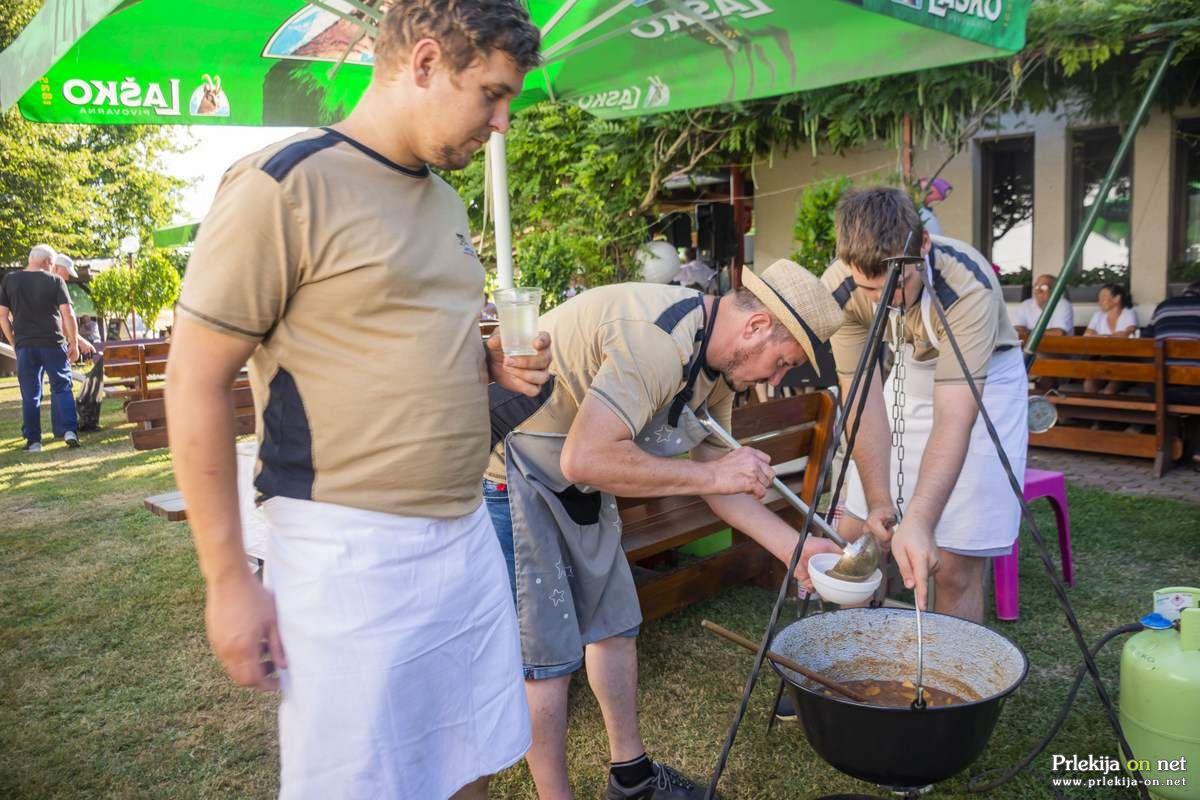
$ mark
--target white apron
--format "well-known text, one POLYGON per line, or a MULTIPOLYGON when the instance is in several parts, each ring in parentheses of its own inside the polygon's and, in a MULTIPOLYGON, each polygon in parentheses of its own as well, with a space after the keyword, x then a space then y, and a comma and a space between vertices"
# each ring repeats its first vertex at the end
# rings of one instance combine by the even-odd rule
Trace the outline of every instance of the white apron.
MULTIPOLYGON (((1021 511, 980 414, 976 416, 962 470, 934 530, 937 547, 972 556, 1004 555, 1010 552, 1019 530, 1021 511)), ((1027 415, 1028 380, 1020 348, 1014 347, 993 353, 981 396, 1019 481, 1023 486, 1028 440, 1027 415)), ((905 507, 915 491, 924 449, 932 431, 934 375, 938 359, 921 362, 913 360, 913 346, 905 343, 896 357, 905 363, 904 447, 905 507)), ((847 474, 846 510, 857 518, 865 518, 868 509, 856 465, 852 462, 847 474)), ((921 297, 922 320, 929 340, 936 343, 931 321, 931 302, 928 290, 921 297)), ((884 385, 884 400, 889 418, 894 399, 891 374, 884 385)), ((890 457, 889 487, 894 497, 898 467, 894 450, 890 457)), ((937 357, 955 359, 952 350, 937 357)))
POLYGON ((261 506, 270 528, 264 580, 274 594, 282 643, 288 658, 288 669, 282 671, 279 722, 281 800, 396 798, 444 800, 475 779, 500 771, 521 759, 531 742, 531 727, 522 679, 516 619, 503 556, 489 516, 483 507, 455 520, 409 517, 276 496, 261 506))

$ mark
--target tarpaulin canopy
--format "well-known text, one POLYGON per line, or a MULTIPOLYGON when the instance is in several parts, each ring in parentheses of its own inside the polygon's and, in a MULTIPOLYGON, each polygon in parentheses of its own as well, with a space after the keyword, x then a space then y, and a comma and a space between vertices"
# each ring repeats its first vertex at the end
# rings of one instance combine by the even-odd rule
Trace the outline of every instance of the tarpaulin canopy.
POLYGON ((177 247, 187 245, 194 241, 198 232, 200 224, 198 221, 159 229, 153 231, 152 239, 155 246, 164 248, 177 247))
MULTIPOLYGON (((1029 0, 526 0, 533 20, 543 31, 544 66, 530 73, 515 108, 546 99, 575 103, 600 116, 621 117, 734 102, 818 88, 854 80, 1004 55, 1022 48, 1029 0)), ((128 124, 317 125, 340 119, 351 109, 368 83, 372 59, 371 34, 390 0, 253 0, 50 0, 0 58, 0 109, 17 102, 26 118, 46 122, 128 124)))
POLYGON ((67 285, 73 309, 77 316, 97 316, 96 310, 90 295, 84 287, 74 282, 69 282, 67 285))

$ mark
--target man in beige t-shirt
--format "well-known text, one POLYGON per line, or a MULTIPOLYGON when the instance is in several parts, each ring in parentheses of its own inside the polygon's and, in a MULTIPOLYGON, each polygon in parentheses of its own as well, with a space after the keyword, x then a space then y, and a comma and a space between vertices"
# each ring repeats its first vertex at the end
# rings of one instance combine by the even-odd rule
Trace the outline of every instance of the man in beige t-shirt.
MULTIPOLYGON (((587 677, 604 715, 612 765, 604 798, 702 798, 704 790, 666 765, 649 760, 639 734, 636 701, 636 633, 641 619, 636 592, 620 543, 621 531, 611 496, 701 495, 720 518, 749 535, 787 564, 799 534, 759 502, 774 477, 767 456, 751 447, 729 452, 694 419, 706 411, 728 431, 735 392, 767 379, 776 384, 793 366, 811 360, 840 322, 840 310, 815 276, 790 261, 779 261, 761 274, 744 273, 745 287, 721 299, 676 286, 624 284, 593 288, 543 315, 541 325, 552 335, 552 378, 533 399, 495 388, 491 392, 492 458, 488 465, 485 498, 504 550, 518 607, 527 691, 533 716, 534 744, 526 757, 541 798, 570 797, 565 751, 568 682, 587 656, 587 677)), ((807 558, 818 552, 839 552, 830 541, 809 537, 797 576, 806 581, 807 558)))
POLYGON ((481 500, 479 481, 487 459, 487 386, 489 379, 517 393, 535 394, 548 377, 544 335, 540 355, 505 360, 498 337, 484 349, 475 320, 485 284, 460 198, 430 167, 460 169, 491 134, 507 129, 509 102, 538 58, 539 33, 516 0, 413 0, 391 4, 375 39, 373 80, 349 118, 329 128, 309 130, 239 161, 227 172, 198 237, 181 293, 167 374, 167 402, 175 473, 185 499, 207 588, 206 622, 213 651, 235 682, 264 690, 279 689, 280 798, 484 798, 488 776, 519 760, 530 743, 528 712, 521 686, 517 629, 500 550, 481 500), (265 590, 246 569, 238 510, 229 384, 247 358, 258 417, 259 459, 255 482, 268 530, 265 590))
POLYGON ((856 518, 891 549, 907 586, 915 588, 917 603, 926 608, 926 584, 931 574, 936 584, 936 610, 980 622, 983 614, 983 572, 990 557, 1009 552, 1018 530, 1020 510, 967 382, 967 373, 982 394, 984 405, 999 433, 1018 480, 1023 476, 1027 444, 1027 379, 1017 337, 1007 315, 1001 289, 989 262, 966 243, 926 233, 911 199, 900 189, 878 188, 851 192, 840 201, 836 217, 838 258, 821 279, 843 310, 845 320, 830 341, 844 392, 848 388, 879 301, 904 310, 902 316, 892 311, 887 342, 899 342, 893 376, 871 381, 847 483, 847 523, 841 531, 851 540, 859 531, 847 528, 856 518), (905 264, 894 298, 880 298, 888 273, 888 257, 919 254, 933 290, 928 291, 915 263, 905 264), (891 450, 892 434, 887 421, 897 415, 903 419, 903 460, 891 450), (939 302, 968 368, 965 375, 933 304, 939 302), (897 486, 910 495, 893 537, 889 524, 901 502, 897 486), (894 391, 897 379, 902 383, 903 397, 894 391))

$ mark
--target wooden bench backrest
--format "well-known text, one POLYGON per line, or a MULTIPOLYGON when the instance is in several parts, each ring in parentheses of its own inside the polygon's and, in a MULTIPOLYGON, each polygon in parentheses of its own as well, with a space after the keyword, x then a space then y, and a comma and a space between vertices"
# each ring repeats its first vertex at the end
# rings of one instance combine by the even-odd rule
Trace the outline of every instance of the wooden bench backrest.
MULTIPOLYGON (((835 414, 836 402, 828 391, 823 391, 773 401, 748 405, 734 409, 732 417, 732 433, 740 442, 769 454, 773 465, 806 456, 811 458, 823 456, 829 445, 835 414)), ((622 498, 618 499, 622 521, 627 525, 651 517, 660 515, 695 503, 695 497, 622 498)), ((811 503, 818 493, 816 469, 806 469, 801 497, 811 503)))
POLYGON ((134 399, 145 399, 161 392, 149 389, 149 382, 164 379, 170 343, 168 341, 149 341, 106 344, 103 351, 105 360, 104 371, 105 382, 126 385, 133 384, 121 395, 134 399))
POLYGON ((1104 337, 1065 336, 1045 336, 1039 344, 1038 355, 1029 373, 1035 377, 1049 377, 1081 380, 1088 378, 1134 382, 1152 383, 1156 380, 1155 355, 1155 342, 1151 339, 1127 339, 1104 337))
MULTIPOLYGON (((1184 360, 1200 362, 1200 340, 1188 339, 1166 339, 1160 340, 1163 344, 1163 357, 1165 361, 1176 360, 1184 360)), ((1176 365, 1168 363, 1165 365, 1166 383, 1172 385, 1195 386, 1200 384, 1200 365, 1176 365)))
MULTIPOLYGON (((167 447, 169 442, 166 420, 165 400, 161 397, 131 401, 126 407, 126 415, 128 420, 141 426, 133 431, 131 435, 135 450, 146 450, 167 447)), ((235 418, 235 436, 254 433, 256 424, 255 410, 251 390, 247 387, 239 387, 232 390, 235 418)))

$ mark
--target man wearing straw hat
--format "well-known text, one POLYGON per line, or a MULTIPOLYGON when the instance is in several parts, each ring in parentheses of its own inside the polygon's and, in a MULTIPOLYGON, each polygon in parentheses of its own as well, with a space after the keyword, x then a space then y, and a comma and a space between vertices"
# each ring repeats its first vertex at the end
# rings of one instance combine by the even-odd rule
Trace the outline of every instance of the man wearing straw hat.
MULTIPOLYGON (((787 564, 799 534, 760 503, 774 476, 767 455, 748 447, 727 453, 697 420, 706 412, 728 429, 735 392, 767 379, 776 384, 794 366, 809 361, 818 369, 816 354, 841 322, 841 311, 816 277, 791 261, 780 260, 760 275, 744 273, 744 287, 721 299, 678 286, 622 284, 591 289, 545 314, 539 325, 551 334, 551 378, 535 398, 491 387, 492 454, 484 484, 485 498, 504 551, 517 604, 527 694, 533 719, 533 745, 526 756, 541 800, 571 798, 565 755, 568 686, 571 674, 587 661, 587 678, 604 715, 612 763, 605 799, 701 798, 703 790, 673 769, 648 759, 637 724, 635 636, 642 618, 633 579, 623 551, 615 496, 699 495, 731 526, 746 533, 787 564)), ((808 538, 797 576, 805 582, 808 556, 839 550, 827 540, 808 538)))

